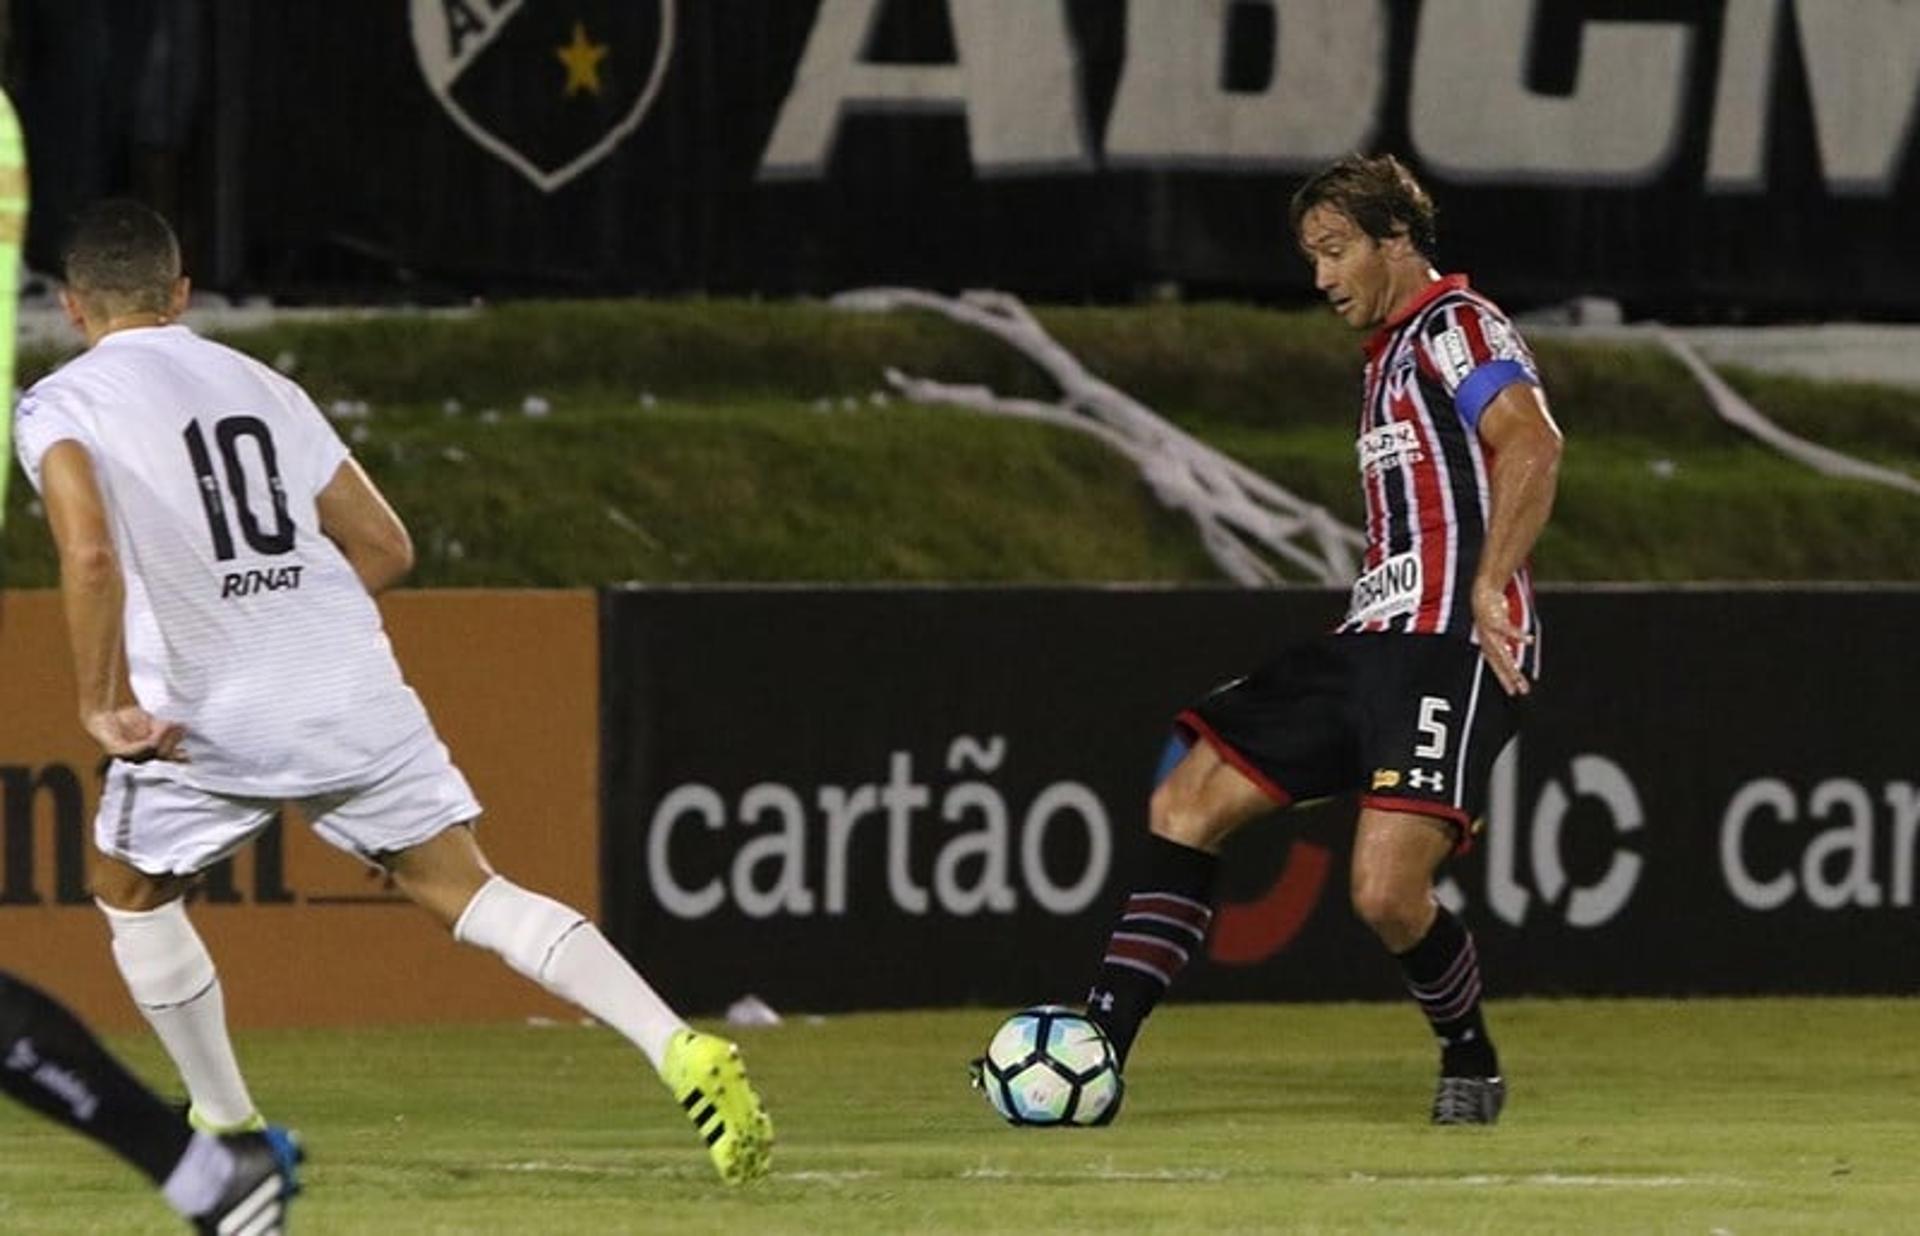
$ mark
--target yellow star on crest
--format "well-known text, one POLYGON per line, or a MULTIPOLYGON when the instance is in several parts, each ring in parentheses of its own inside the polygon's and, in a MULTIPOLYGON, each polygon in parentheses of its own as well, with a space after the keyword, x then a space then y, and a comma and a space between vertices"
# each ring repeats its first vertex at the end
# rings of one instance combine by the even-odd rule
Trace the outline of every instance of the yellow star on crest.
POLYGON ((582 91, 597 95, 601 94, 600 61, 608 55, 609 45, 597 44, 588 39, 583 23, 576 21, 573 27, 571 44, 555 49, 555 55, 566 68, 565 96, 569 98, 582 91))

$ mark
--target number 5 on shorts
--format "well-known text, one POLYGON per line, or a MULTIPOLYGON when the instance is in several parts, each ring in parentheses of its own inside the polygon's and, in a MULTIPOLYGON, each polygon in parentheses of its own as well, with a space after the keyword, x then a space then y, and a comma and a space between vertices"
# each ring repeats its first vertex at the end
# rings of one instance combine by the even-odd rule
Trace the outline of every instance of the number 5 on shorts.
POLYGON ((1451 711, 1450 702, 1443 697, 1425 696, 1420 699, 1417 729, 1428 740, 1414 749, 1413 754, 1418 759, 1439 759, 1445 755, 1448 737, 1448 727, 1442 717, 1451 711))

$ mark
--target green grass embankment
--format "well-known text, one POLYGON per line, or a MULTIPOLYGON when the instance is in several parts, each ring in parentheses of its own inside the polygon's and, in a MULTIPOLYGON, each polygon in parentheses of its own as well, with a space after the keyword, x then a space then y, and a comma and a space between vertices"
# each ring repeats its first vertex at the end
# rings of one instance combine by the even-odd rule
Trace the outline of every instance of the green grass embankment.
MULTIPOLYGON (((879 398, 884 367, 1045 398, 1054 392, 1025 359, 989 338, 926 315, 863 315, 805 304, 589 302, 515 305, 463 315, 282 323, 229 341, 294 372, 323 405, 365 403, 367 414, 338 424, 410 522, 421 550, 418 585, 562 586, 621 580, 1204 581, 1219 578, 1184 519, 1159 508, 1131 466, 1091 440, 1065 431, 879 398)), ((1882 487, 1822 478, 1721 426, 1679 364, 1651 348, 1542 341, 1538 349, 1555 410, 1570 437, 1558 512, 1535 557, 1547 580, 1920 579, 1920 500, 1882 487)), ((1042 321, 1098 375, 1351 523, 1360 515, 1351 444, 1359 368, 1355 337, 1325 315, 1214 305, 1042 311, 1042 321)), ((1902 391, 1734 373, 1728 376, 1759 407, 1799 434, 1912 471, 1920 471, 1920 398, 1902 391)), ((54 579, 46 532, 21 485, 6 536, 9 584, 43 586, 54 579)), ((44 352, 23 358, 27 381, 55 361, 44 352)))

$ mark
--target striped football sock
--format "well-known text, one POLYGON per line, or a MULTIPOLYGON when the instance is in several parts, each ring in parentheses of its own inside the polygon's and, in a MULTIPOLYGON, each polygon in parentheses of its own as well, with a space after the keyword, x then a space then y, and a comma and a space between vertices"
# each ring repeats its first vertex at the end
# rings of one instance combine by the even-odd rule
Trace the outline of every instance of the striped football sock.
POLYGON ((1088 996, 1088 1015, 1107 1032, 1123 1066, 1142 1024, 1191 959, 1201 951, 1212 916, 1211 899, 1217 859, 1214 855, 1154 835, 1149 838, 1141 882, 1128 898, 1108 942, 1101 967, 1088 996))
POLYGON ((1442 1049, 1442 1073, 1448 1076, 1499 1077, 1498 1058, 1486 1027, 1481 1007, 1482 977, 1472 934, 1444 907, 1438 907, 1435 919, 1427 934, 1412 949, 1398 955, 1410 991, 1430 1023, 1442 1049))

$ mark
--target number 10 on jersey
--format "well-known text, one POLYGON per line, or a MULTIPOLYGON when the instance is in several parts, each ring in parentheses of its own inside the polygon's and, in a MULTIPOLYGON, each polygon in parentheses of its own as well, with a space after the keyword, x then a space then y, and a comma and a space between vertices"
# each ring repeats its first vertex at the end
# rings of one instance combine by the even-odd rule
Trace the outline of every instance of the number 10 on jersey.
POLYGON ((198 419, 190 422, 182 434, 192 464, 217 559, 224 562, 237 556, 228 513, 229 504, 237 518, 241 534, 249 550, 267 556, 287 554, 294 548, 295 534, 278 465, 277 454, 269 427, 257 417, 236 414, 214 422, 213 437, 224 468, 227 496, 223 496, 206 436, 198 419), (246 462, 239 445, 242 439, 252 439, 272 505, 272 529, 264 529, 249 502, 246 462))

